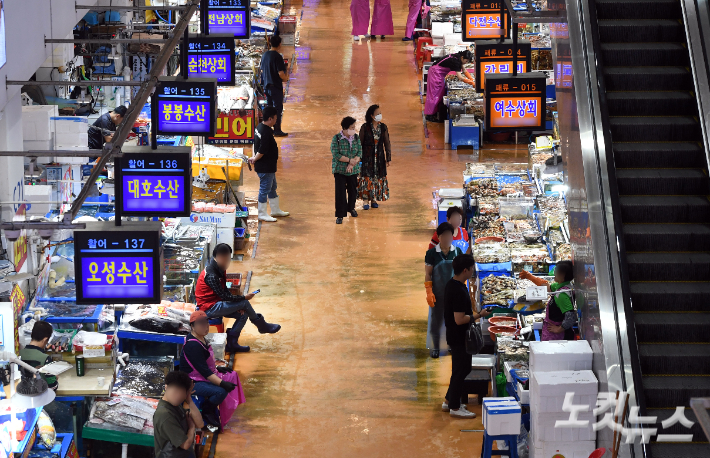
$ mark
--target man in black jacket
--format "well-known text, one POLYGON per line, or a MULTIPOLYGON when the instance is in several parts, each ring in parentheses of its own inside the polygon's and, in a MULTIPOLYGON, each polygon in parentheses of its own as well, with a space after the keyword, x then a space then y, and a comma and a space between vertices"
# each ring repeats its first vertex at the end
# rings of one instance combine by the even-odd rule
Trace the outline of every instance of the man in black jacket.
POLYGON ((287 69, 281 51, 281 37, 276 35, 270 38, 271 50, 265 52, 262 57, 260 67, 261 67, 262 83, 265 90, 268 105, 276 109, 277 117, 275 124, 274 135, 277 137, 284 137, 289 135, 282 131, 281 124, 284 94, 283 83, 288 80, 287 69))
POLYGON ((260 179, 260 185, 258 197, 258 220, 270 222, 276 222, 274 216, 283 217, 290 214, 280 209, 275 176, 279 152, 272 128, 277 123, 277 112, 275 108, 268 106, 262 111, 263 121, 255 128, 254 156, 249 159, 250 163, 254 164, 254 168, 260 179), (271 216, 267 211, 267 204, 271 205, 271 216))

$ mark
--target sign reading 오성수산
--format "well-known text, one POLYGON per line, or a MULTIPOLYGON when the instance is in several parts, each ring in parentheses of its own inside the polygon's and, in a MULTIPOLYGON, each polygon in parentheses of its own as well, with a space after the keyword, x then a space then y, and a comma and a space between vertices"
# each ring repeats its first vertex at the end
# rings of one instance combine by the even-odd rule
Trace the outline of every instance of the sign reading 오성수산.
POLYGON ((217 80, 213 78, 192 78, 186 80, 180 77, 161 77, 152 99, 151 111, 152 115, 152 121, 157 128, 157 135, 181 135, 210 136, 214 134, 214 130, 217 106, 216 97, 217 80))
POLYGON ((192 170, 190 147, 159 147, 155 151, 148 147, 124 147, 123 156, 116 159, 116 198, 121 216, 169 217, 188 216, 191 210, 192 170))
POLYGON ((163 267, 160 237, 162 226, 160 222, 124 222, 122 226, 116 226, 112 223, 87 223, 87 230, 75 230, 76 303, 80 304, 149 303, 159 303, 162 297, 162 273, 163 267))

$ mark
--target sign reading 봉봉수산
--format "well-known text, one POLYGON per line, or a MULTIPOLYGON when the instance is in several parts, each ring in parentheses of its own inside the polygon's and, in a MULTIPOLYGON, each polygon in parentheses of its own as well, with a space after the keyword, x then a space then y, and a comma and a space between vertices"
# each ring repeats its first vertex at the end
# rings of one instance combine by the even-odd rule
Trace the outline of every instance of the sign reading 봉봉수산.
POLYGON ((160 242, 161 222, 142 222, 138 223, 124 222, 122 226, 116 226, 112 223, 87 223, 87 229, 74 231, 75 239, 76 300, 77 304, 150 303, 159 303, 162 297, 162 272, 163 266, 160 242))
POLYGON ((151 106, 152 122, 158 135, 183 135, 210 136, 214 134, 214 129, 217 109, 216 94, 217 80, 213 78, 191 78, 186 80, 180 77, 161 77, 152 98, 151 106))

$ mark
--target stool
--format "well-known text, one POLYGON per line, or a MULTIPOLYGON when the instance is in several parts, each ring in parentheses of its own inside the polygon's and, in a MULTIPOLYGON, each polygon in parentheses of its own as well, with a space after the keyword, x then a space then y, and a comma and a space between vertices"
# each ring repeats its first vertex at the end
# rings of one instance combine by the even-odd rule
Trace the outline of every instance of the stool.
POLYGON ((478 405, 482 404, 483 398, 487 396, 489 388, 488 387, 490 379, 490 375, 489 371, 480 369, 473 369, 466 377, 464 381, 463 391, 466 403, 468 403, 468 394, 474 394, 478 396, 478 405))
POLYGON ((508 456, 511 458, 518 458, 517 448, 518 436, 516 435, 509 435, 489 436, 487 432, 484 431, 484 438, 482 446, 481 458, 490 458, 493 456, 508 456), (505 441, 505 442, 509 450, 493 450, 492 447, 495 440, 505 441))
POLYGON ((417 63, 422 57, 423 49, 422 49, 425 43, 426 44, 433 45, 433 39, 430 37, 421 37, 417 39, 415 54, 417 63))
POLYGON ((494 355, 479 354, 472 356, 472 369, 478 369, 490 371, 491 389, 491 393, 492 397, 497 397, 496 374, 496 356, 494 355))
POLYGON ((219 333, 224 333, 224 326, 223 322, 222 317, 218 317, 209 320, 209 325, 211 326, 215 326, 217 329, 219 333))

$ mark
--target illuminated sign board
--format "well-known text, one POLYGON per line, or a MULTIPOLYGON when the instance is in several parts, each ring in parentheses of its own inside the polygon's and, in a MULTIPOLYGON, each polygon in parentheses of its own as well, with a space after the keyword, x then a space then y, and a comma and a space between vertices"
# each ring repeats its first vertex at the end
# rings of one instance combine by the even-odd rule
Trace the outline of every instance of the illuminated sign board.
MULTIPOLYGON (((485 88, 485 75, 496 73, 513 73, 513 47, 511 39, 505 39, 502 43, 498 40, 480 41, 476 43, 475 62, 476 76, 475 74, 477 92, 482 92, 485 88)), ((519 74, 528 72, 531 67, 531 45, 529 41, 525 40, 519 40, 516 56, 517 58, 517 70, 519 74)))
POLYGON ((157 150, 153 150, 149 147, 126 147, 122 148, 123 156, 115 160, 116 205, 120 216, 170 217, 189 216, 191 209, 192 174, 191 147, 173 147, 159 146, 157 150))
POLYGON ((487 131, 526 131, 545 130, 546 110, 546 78, 544 73, 538 72, 520 74, 514 77, 509 74, 494 74, 486 75, 485 100, 485 126, 487 131))
POLYGON ((246 110, 231 110, 227 113, 219 112, 216 123, 216 135, 207 139, 207 144, 250 144, 254 142, 255 121, 254 116, 255 114, 253 109, 246 110))
POLYGON ((470 42, 475 40, 486 39, 500 38, 508 36, 509 26, 508 27, 509 15, 503 3, 504 13, 501 10, 502 0, 495 1, 485 0, 463 0, 462 5, 462 40, 466 42, 470 42))
POLYGON ((217 108, 216 95, 217 80, 213 78, 194 78, 186 80, 180 77, 161 77, 152 99, 152 119, 158 135, 180 135, 213 136, 217 108))
POLYGON ((189 78, 216 78, 218 86, 235 86, 235 73, 234 69, 235 61, 235 41, 232 35, 228 34, 212 34, 208 36, 200 35, 190 35, 188 45, 188 74, 189 78))
POLYGON ((105 223, 87 223, 86 230, 74 230, 75 260, 76 301, 79 304, 142 304, 159 303, 162 298, 163 263, 160 242, 162 222, 124 222, 122 226, 105 223))
POLYGON ((238 39, 250 39, 251 13, 250 4, 248 0, 208 0, 208 29, 210 34, 229 34, 238 39))

